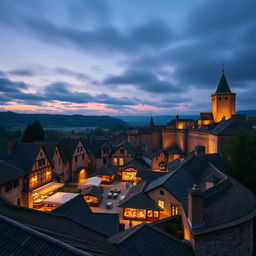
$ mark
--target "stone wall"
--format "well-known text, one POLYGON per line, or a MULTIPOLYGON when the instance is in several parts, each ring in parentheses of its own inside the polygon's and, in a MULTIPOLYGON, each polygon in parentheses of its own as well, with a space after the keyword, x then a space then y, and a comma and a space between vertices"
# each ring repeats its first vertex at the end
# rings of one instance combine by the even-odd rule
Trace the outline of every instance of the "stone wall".
POLYGON ((176 144, 176 130, 172 129, 164 129, 162 133, 162 149, 165 149, 169 147, 170 145, 175 144, 176 144))
POLYGON ((252 220, 248 222, 244 223, 234 227, 218 231, 200 235, 194 237, 194 243, 193 241, 194 248, 194 252, 195 256, 225 256, 229 255, 236 256, 251 256, 253 249, 253 225, 252 220))

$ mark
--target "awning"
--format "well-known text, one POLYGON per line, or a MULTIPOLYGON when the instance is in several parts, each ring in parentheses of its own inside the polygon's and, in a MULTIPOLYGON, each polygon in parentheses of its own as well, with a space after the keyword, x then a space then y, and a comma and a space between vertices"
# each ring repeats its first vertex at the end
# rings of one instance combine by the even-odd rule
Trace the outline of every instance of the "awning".
POLYGON ((62 192, 58 192, 53 195, 42 201, 43 203, 50 204, 62 204, 66 202, 79 195, 78 193, 72 193, 62 192))
POLYGON ((48 193, 56 190, 64 186, 64 184, 63 183, 51 182, 38 188, 34 190, 33 189, 33 193, 43 194, 47 194, 48 193))
POLYGON ((85 187, 92 186, 99 186, 101 184, 102 180, 102 178, 96 177, 90 177, 92 178, 88 178, 85 182, 85 183, 81 185, 82 187, 87 186, 85 187))

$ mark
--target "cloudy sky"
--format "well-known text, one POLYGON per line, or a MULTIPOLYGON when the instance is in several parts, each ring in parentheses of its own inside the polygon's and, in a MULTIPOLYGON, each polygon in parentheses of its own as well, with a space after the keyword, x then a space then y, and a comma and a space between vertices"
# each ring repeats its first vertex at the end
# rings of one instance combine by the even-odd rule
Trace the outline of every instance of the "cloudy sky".
POLYGON ((237 93, 237 110, 256 109, 256 0, 105 0, 0 0, 0 111, 10 110, 20 112, 38 112, 74 114, 103 115, 194 114, 200 111, 210 111, 210 94, 215 91, 221 74, 221 67, 224 62, 226 76, 232 91, 237 93))

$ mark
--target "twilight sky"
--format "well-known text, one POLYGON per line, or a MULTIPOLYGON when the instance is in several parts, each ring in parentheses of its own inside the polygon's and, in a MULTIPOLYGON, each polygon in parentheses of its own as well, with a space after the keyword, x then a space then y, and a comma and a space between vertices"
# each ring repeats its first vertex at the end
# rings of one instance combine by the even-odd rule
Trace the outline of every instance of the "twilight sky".
POLYGON ((221 74, 221 64, 225 63, 225 73, 232 91, 237 93, 237 110, 256 109, 256 0, 250 0, 104 0, 0 0, 0 111, 31 112, 100 115, 196 114, 201 111, 210 111, 210 94, 215 91, 221 74))

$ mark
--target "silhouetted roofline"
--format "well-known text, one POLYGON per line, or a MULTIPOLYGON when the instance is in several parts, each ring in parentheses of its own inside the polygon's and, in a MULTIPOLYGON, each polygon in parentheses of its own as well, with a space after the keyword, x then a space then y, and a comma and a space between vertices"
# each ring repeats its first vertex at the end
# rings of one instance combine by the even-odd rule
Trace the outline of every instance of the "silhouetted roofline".
POLYGON ((223 72, 220 79, 217 89, 215 93, 226 93, 226 92, 230 93, 231 91, 227 82, 224 72, 223 72))

